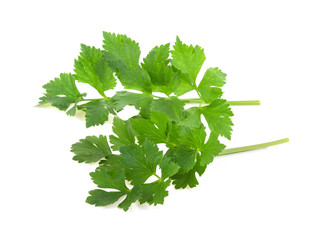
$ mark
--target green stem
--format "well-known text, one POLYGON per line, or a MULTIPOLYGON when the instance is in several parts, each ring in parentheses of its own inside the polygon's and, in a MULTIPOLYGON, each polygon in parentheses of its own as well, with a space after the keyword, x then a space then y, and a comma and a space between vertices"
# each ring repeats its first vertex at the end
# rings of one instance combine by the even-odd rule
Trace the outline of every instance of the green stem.
MULTIPOLYGON (((242 101, 228 101, 228 105, 229 104, 232 106, 238 106, 255 105, 260 105, 260 101, 258 100, 246 100, 242 101)), ((179 99, 183 102, 189 104, 204 104, 206 103, 202 100, 198 98, 190 98, 186 99, 179 99)), ((97 100, 110 99, 108 96, 107 98, 103 98, 87 99, 82 99, 82 101, 90 101, 97 100)), ((152 95, 153 97, 161 99, 169 99, 166 97, 164 97, 152 95)))
POLYGON ((248 100, 246 101, 228 101, 228 105, 229 104, 233 106, 249 105, 260 105, 260 101, 258 100, 248 100))
POLYGON ((285 138, 283 139, 282 139, 265 143, 260 144, 252 145, 241 147, 236 148, 224 149, 219 155, 219 156, 231 154, 237 153, 254 150, 268 147, 284 143, 289 142, 289 138, 285 138))
POLYGON ((154 176, 158 178, 159 182, 160 181, 162 180, 160 176, 159 176, 155 173, 153 173, 154 176))
MULTIPOLYGON (((246 100, 244 101, 228 101, 228 105, 229 104, 232 106, 250 105, 260 105, 260 101, 258 100, 246 100)), ((188 99, 180 99, 184 102, 190 104, 194 104, 194 103, 198 104, 202 103, 202 104, 206 103, 202 100, 197 98, 192 98, 188 99)))
MULTIPOLYGON (((81 101, 88 101, 99 100, 103 100, 106 98, 102 98, 88 99, 85 98, 81 101)), ((107 99, 108 99, 108 98, 107 97, 107 99)))

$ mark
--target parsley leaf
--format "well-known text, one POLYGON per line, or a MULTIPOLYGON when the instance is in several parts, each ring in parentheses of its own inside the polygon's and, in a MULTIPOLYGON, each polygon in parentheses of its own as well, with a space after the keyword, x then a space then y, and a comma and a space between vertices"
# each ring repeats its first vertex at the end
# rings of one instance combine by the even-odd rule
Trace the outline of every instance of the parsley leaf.
POLYGON ((145 92, 152 92, 150 77, 146 70, 145 70, 139 66, 140 51, 139 44, 129 38, 125 35, 117 34, 112 34, 107 32, 103 32, 104 39, 104 43, 103 48, 105 49, 104 56, 108 64, 115 70, 118 77, 120 81, 124 86, 125 88, 139 90, 145 92))
POLYGON ((180 167, 168 157, 164 156, 161 160, 160 164, 160 168, 162 173, 162 177, 161 175, 162 180, 164 180, 170 177, 171 177, 177 173, 180 167))
POLYGON ((174 159, 177 164, 181 167, 181 172, 186 172, 193 168, 194 167, 197 155, 197 154, 196 150, 192 149, 189 148, 184 145, 179 145, 175 150, 174 155, 174 159))
POLYGON ((198 181, 196 177, 196 172, 195 170, 191 170, 186 173, 179 173, 173 176, 172 179, 174 180, 173 183, 175 185, 175 189, 185 188, 188 186, 191 188, 195 187, 198 185, 198 181))
POLYGON ((142 204, 146 202, 150 204, 150 205, 153 204, 155 205, 164 203, 164 198, 169 195, 168 194, 167 187, 170 185, 171 181, 170 179, 166 181, 156 181, 151 183, 145 184, 141 186, 142 196, 139 201, 142 204))
MULTIPOLYGON (((43 86, 46 91, 43 97, 40 98, 41 101, 40 104, 47 103, 51 103, 52 106, 56 107, 61 110, 66 111, 71 104, 77 104, 81 100, 83 95, 78 90, 75 84, 75 79, 72 74, 68 74, 62 73, 59 78, 56 78, 43 86)), ((75 113, 76 107, 70 109, 67 113, 70 115, 74 115, 75 113)))
POLYGON ((124 209, 122 210, 126 211, 130 208, 131 204, 135 202, 139 199, 141 198, 142 194, 141 190, 140 190, 139 186, 134 186, 131 190, 127 195, 125 199, 118 205, 118 207, 124 209))
POLYGON ((164 93, 168 96, 175 91, 179 84, 179 78, 175 77, 176 73, 170 65, 169 66, 170 61, 169 57, 170 51, 170 43, 163 45, 154 47, 149 53, 143 60, 142 67, 147 70, 150 76, 152 84, 152 92, 160 92, 164 93))
POLYGON ((184 103, 181 101, 176 97, 171 97, 167 99, 158 99, 153 101, 152 103, 151 110, 160 112, 165 113, 170 120, 179 121, 182 119, 184 108, 184 103))
POLYGON ((221 88, 225 83, 226 78, 226 74, 217 68, 208 68, 205 74, 198 87, 198 90, 201 96, 201 100, 202 98, 206 103, 210 103, 221 97, 223 93, 221 88))
POLYGON ((115 117, 113 123, 113 131, 116 135, 117 136, 111 135, 109 137, 111 144, 113 144, 112 149, 115 150, 119 150, 121 146, 127 145, 131 145, 135 144, 135 136, 134 131, 129 121, 124 121, 117 117, 115 117))
POLYGON ((98 206, 106 206, 114 203, 119 200, 122 196, 126 194, 127 193, 121 192, 110 192, 99 189, 97 189, 89 191, 90 196, 88 198, 87 196, 86 202, 93 205, 98 206))
POLYGON ((153 143, 146 139, 143 146, 136 145, 132 146, 122 146, 120 149, 122 159, 122 163, 124 167, 131 170, 131 184, 139 184, 143 183, 151 176, 155 174, 157 166, 163 155, 153 143))
POLYGON ((166 114, 160 112, 152 111, 151 114, 151 120, 142 118, 138 118, 130 119, 131 123, 137 134, 138 139, 141 144, 144 140, 146 138, 155 143, 166 143, 167 141, 167 131, 170 124, 170 122, 166 115, 166 114))
POLYGON ((94 100, 87 103, 83 105, 80 105, 85 107, 85 112, 86 112, 85 116, 86 122, 86 127, 88 128, 92 126, 101 125, 103 125, 108 119, 109 112, 107 108, 106 100, 105 99, 103 100, 94 100))
POLYGON ((231 133, 233 124, 231 118, 229 117, 233 116, 233 112, 231 110, 227 101, 222 99, 218 99, 209 105, 202 107, 202 113, 204 116, 209 126, 210 130, 220 135, 225 137, 230 140, 231 138, 231 133))
POLYGON ((194 48, 191 44, 190 46, 183 44, 181 40, 177 36, 176 41, 174 46, 174 50, 170 51, 172 52, 172 57, 173 59, 171 61, 173 66, 179 70, 184 74, 188 74, 185 80, 193 87, 190 89, 194 89, 197 76, 205 60, 205 56, 204 51, 201 47, 197 45, 194 48))
POLYGON ((90 163, 97 162, 101 160, 106 158, 111 152, 110 148, 108 144, 106 136, 100 135, 99 137, 93 136, 88 136, 84 139, 80 139, 77 143, 73 144, 71 150, 75 155, 72 160, 78 161, 80 163, 84 162, 86 163, 90 163))
POLYGON ((76 74, 75 76, 78 81, 81 82, 90 84, 93 87, 103 96, 105 96, 104 91, 112 89, 116 86, 116 80, 114 77, 112 69, 109 67, 104 58, 101 50, 94 47, 90 47, 83 44, 81 44, 81 51, 80 55, 76 61, 75 59, 74 70, 76 74))
POLYGON ((204 144, 206 136, 205 128, 202 124, 201 126, 197 128, 195 127, 183 127, 180 134, 181 136, 181 144, 185 145, 194 149, 198 151, 198 150, 202 148, 204 144))
POLYGON ((95 171, 95 172, 90 173, 90 177, 91 176, 94 183, 100 188, 107 188, 114 189, 122 191, 126 191, 130 190, 126 187, 125 180, 124 172, 122 169, 118 168, 111 171, 108 171, 107 167, 100 165, 95 171))
POLYGON ((202 145, 200 149, 201 156, 200 159, 200 166, 204 166, 212 162, 215 156, 218 156, 220 152, 222 152, 225 147, 225 145, 219 142, 217 134, 211 132, 210 137, 206 144, 202 145))
POLYGON ((131 92, 123 91, 118 91, 111 99, 111 100, 117 112, 121 111, 126 105, 132 105, 138 110, 140 110, 140 114, 145 117, 149 117, 150 113, 150 107, 153 99, 152 95, 146 93, 140 94, 131 92))
POLYGON ((202 125, 201 120, 201 109, 198 107, 191 107, 191 108, 184 110, 183 115, 184 116, 182 121, 180 122, 183 126, 192 127, 199 127, 202 125))

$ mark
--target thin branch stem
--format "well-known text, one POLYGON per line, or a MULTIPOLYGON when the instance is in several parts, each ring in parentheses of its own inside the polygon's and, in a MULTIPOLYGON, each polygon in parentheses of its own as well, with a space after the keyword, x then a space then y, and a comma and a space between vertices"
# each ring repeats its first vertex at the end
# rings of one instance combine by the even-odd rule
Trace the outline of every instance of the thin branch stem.
POLYGON ((228 104, 232 106, 236 106, 247 105, 260 105, 260 101, 258 100, 246 100, 244 101, 228 101, 228 104))
POLYGON ((260 144, 252 145, 241 147, 226 149, 225 149, 218 155, 220 156, 237 153, 248 151, 255 150, 272 146, 289 142, 289 138, 285 138, 279 140, 268 142, 260 144))
POLYGON ((153 173, 154 176, 158 178, 159 182, 160 181, 162 180, 160 176, 159 176, 155 173, 153 173))
MULTIPOLYGON (((260 105, 260 101, 258 100, 243 100, 241 101, 227 101, 229 105, 234 106, 239 106, 256 105, 260 105)), ((179 99, 183 102, 187 104, 206 104, 204 101, 198 98, 189 98, 187 99, 179 99)), ((82 101, 90 101, 97 100, 110 99, 108 96, 107 98, 103 98, 87 99, 82 99, 82 101)), ((152 95, 153 97, 161 99, 168 99, 167 97, 155 96, 157 95, 152 95)))
MULTIPOLYGON (((235 106, 256 105, 260 105, 260 101, 258 100, 246 100, 242 101, 228 101, 228 104, 232 105, 230 106, 235 106)), ((206 103, 202 100, 197 98, 190 98, 186 99, 179 99, 188 104, 204 104, 206 103)))

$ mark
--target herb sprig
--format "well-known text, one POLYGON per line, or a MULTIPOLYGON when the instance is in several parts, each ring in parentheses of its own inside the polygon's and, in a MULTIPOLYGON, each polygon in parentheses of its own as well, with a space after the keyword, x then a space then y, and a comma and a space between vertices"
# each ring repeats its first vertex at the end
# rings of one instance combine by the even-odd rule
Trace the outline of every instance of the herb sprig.
POLYGON ((171 51, 170 43, 154 47, 140 64, 140 45, 125 35, 105 32, 103 50, 81 44, 81 52, 74 64, 74 73, 63 73, 58 77, 43 86, 46 92, 40 99, 40 104, 48 103, 74 117, 78 109, 85 112, 86 128, 104 124, 108 119, 109 114, 113 114, 113 134, 108 136, 89 136, 72 145, 71 150, 74 154, 73 160, 83 163, 97 163, 98 167, 89 175, 98 188, 89 192, 87 202, 96 206, 105 206, 119 201, 119 207, 127 211, 133 202, 153 204, 163 204, 168 193, 167 189, 172 183, 176 189, 198 186, 197 175, 201 176, 205 171, 207 166, 217 156, 255 149, 287 142, 288 138, 269 143, 226 150, 218 138, 223 137, 230 140, 233 125, 231 105, 260 105, 259 101, 228 101, 222 98, 223 93, 222 88, 226 82, 226 75, 218 68, 208 68, 198 84, 196 80, 205 59, 204 50, 199 46, 186 45, 178 37, 171 51), (88 100, 86 93, 80 93, 75 82, 89 84, 100 94, 100 98, 88 100), (120 119, 118 115, 128 105, 133 105, 140 113, 126 120, 120 119), (118 80, 123 86, 125 90, 116 92, 111 98, 106 92, 115 88, 118 80), (191 99, 179 98, 184 94, 195 90, 199 98, 191 99), (167 150, 164 154, 160 149, 158 144, 164 144, 167 150), (202 115, 206 121, 206 125, 201 121, 202 115), (188 104, 194 104, 193 106, 184 107, 188 104), (207 136, 207 128, 211 134, 207 136))

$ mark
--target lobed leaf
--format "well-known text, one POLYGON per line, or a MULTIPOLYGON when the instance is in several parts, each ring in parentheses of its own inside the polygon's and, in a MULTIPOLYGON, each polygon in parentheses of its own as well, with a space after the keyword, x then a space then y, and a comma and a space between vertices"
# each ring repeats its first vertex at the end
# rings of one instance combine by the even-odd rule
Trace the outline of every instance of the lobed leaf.
POLYGON ((125 88, 139 90, 145 92, 152 92, 150 77, 146 70, 145 70, 139 66, 140 51, 139 44, 129 38, 125 35, 117 34, 112 34, 107 32, 103 32, 104 39, 104 43, 103 48, 105 49, 104 56, 107 62, 112 68, 116 73, 120 81, 125 88))
POLYGON ((140 110, 140 114, 145 117, 149 117, 150 113, 150 109, 153 98, 152 95, 145 93, 140 94, 131 92, 123 91, 119 91, 110 99, 113 103, 114 107, 117 112, 121 111, 125 106, 130 105, 134 106, 136 109, 140 110))
POLYGON ((230 140, 231 138, 232 127, 233 125, 231 118, 233 116, 233 112, 231 110, 229 105, 226 100, 220 99, 218 99, 210 104, 201 108, 201 111, 205 118, 208 124, 211 131, 225 137, 230 140))
POLYGON ((155 174, 157 165, 158 165, 162 157, 162 152, 159 151, 158 147, 148 140, 146 139, 143 146, 136 145, 132 146, 124 146, 120 148, 121 155, 122 159, 122 163, 124 167, 130 169, 131 183, 134 184, 142 184, 151 176, 155 174))
POLYGON ((119 200, 122 196, 126 194, 127 193, 119 192, 110 192, 98 189, 94 190, 92 190, 89 192, 90 196, 88 198, 87 196, 86 202, 93 205, 98 206, 106 206, 114 203, 119 200))
POLYGON ((159 99, 153 100, 151 108, 152 111, 158 111, 162 113, 165 113, 166 115, 170 120, 177 121, 177 122, 181 120, 183 116, 184 107, 184 103, 178 99, 179 98, 173 96, 167 99, 159 99))
POLYGON ((195 47, 191 45, 189 46, 185 44, 183 44, 181 40, 177 36, 176 41, 174 46, 174 50, 171 51, 172 55, 172 59, 171 62, 173 66, 179 70, 184 74, 187 74, 188 80, 191 86, 195 86, 195 82, 198 74, 205 60, 205 56, 204 51, 200 46, 196 45, 195 47))
POLYGON ((152 92, 160 92, 164 93, 168 96, 175 91, 179 84, 179 78, 175 78, 176 72, 169 64, 170 62, 169 56, 170 52, 170 44, 168 44, 157 46, 152 49, 149 53, 143 60, 142 67, 147 70, 150 76, 152 85, 152 92))
POLYGON ((101 50, 94 47, 90 47, 83 44, 81 44, 81 51, 80 55, 77 60, 75 60, 74 68, 76 79, 80 82, 89 84, 93 87, 103 96, 105 96, 104 91, 112 89, 116 86, 116 80, 114 77, 112 69, 109 67, 104 58, 101 50))
POLYGON ((97 162, 101 160, 106 158, 111 152, 110 148, 108 144, 106 136, 100 135, 99 137, 93 136, 88 136, 84 139, 80 139, 77 143, 73 144, 71 150, 75 155, 72 160, 78 161, 80 163, 84 162, 86 163, 90 163, 97 162))
POLYGON ((205 101, 206 103, 210 103, 214 101, 222 96, 223 92, 221 88, 225 83, 226 79, 226 74, 221 71, 220 69, 216 68, 208 68, 206 72, 197 89, 201 96, 201 99, 205 101))
POLYGON ((113 123, 113 131, 116 135, 117 136, 111 135, 109 137, 110 141, 112 145, 112 149, 115 150, 119 150, 121 146, 130 145, 136 144, 135 143, 135 134, 133 129, 129 121, 124 121, 117 117, 115 117, 113 123))
MULTIPOLYGON (((56 78, 43 86, 46 91, 43 97, 40 98, 40 104, 47 103, 51 103, 55 107, 61 110, 66 111, 71 104, 75 104, 81 100, 83 95, 78 90, 75 84, 75 77, 71 74, 62 73, 59 78, 56 78)), ((68 112, 69 115, 74 115, 77 107, 72 107, 68 112)))
POLYGON ((108 119, 109 112, 107 108, 107 106, 105 100, 93 100, 84 105, 86 114, 85 113, 86 127, 88 128, 92 126, 103 125, 108 119))

